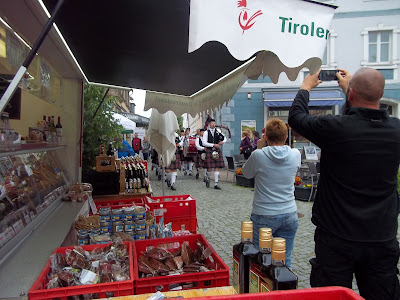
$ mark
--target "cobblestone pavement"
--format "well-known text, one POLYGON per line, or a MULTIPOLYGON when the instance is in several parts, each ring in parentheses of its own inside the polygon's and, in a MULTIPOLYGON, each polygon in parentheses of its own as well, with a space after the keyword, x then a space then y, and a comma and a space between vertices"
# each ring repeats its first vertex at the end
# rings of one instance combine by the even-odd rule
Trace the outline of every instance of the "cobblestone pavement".
MULTIPOLYGON (((228 182, 224 182, 227 175, 226 171, 221 171, 220 180, 219 184, 222 190, 213 190, 213 180, 210 188, 206 188, 201 178, 196 180, 194 176, 184 176, 183 172, 179 172, 176 184, 177 191, 173 191, 165 185, 165 195, 172 195, 191 194, 196 200, 197 207, 198 233, 202 233, 211 244, 219 255, 231 269, 232 267, 232 246, 240 241, 240 229, 242 220, 249 220, 252 207, 253 191, 251 188, 241 187, 231 183, 233 177, 233 173, 229 173, 228 182)), ((309 261, 314 255, 314 243, 313 238, 315 227, 311 222, 311 216, 312 202, 296 201, 298 212, 304 216, 299 218, 300 225, 296 235, 294 248, 292 256, 292 262, 293 270, 298 277, 298 288, 310 288, 309 279, 311 267, 309 261)), ((162 195, 161 181, 158 181, 153 171, 150 176, 154 196, 158 196, 162 195)), ((355 282, 352 288, 357 291, 355 282)), ((232 285, 232 270, 230 270, 231 280, 232 285)))

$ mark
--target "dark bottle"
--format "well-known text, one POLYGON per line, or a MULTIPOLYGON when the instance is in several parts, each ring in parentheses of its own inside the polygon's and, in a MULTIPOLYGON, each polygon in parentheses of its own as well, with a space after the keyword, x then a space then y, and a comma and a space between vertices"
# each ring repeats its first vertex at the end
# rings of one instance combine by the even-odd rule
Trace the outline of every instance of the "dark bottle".
POLYGON ((265 282, 270 270, 271 264, 272 233, 272 229, 268 228, 260 228, 259 233, 259 251, 257 255, 251 258, 250 262, 249 279, 249 293, 256 293, 261 292, 262 283, 265 287, 265 282))
POLYGON ((62 126, 60 118, 60 116, 58 116, 58 121, 55 127, 56 127, 56 133, 57 137, 62 137, 62 126))
POLYGON ((114 155, 114 151, 112 145, 112 143, 110 142, 106 153, 108 157, 109 156, 110 156, 114 155))
POLYGON ((252 244, 253 236, 253 223, 250 221, 242 221, 241 228, 241 243, 234 245, 233 250, 233 286, 237 293, 249 293, 249 274, 250 258, 258 253, 257 248, 252 244))
POLYGON ((288 290, 297 288, 298 280, 297 276, 285 265, 286 259, 286 242, 284 238, 273 238, 272 245, 272 252, 271 256, 272 260, 272 264, 269 270, 269 275, 265 282, 261 287, 261 291, 282 290, 288 290))
POLYGON ((47 141, 47 138, 49 134, 49 127, 48 127, 49 125, 47 121, 46 122, 46 117, 47 116, 43 115, 43 135, 44 141, 47 141))

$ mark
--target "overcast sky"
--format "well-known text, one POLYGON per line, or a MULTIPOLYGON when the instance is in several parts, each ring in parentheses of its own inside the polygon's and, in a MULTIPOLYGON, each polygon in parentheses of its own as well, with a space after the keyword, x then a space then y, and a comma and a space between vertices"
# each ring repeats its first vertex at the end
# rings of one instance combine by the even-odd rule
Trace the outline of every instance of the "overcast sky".
POLYGON ((134 100, 134 102, 136 105, 135 109, 135 113, 145 117, 147 117, 149 118, 151 114, 151 109, 147 111, 144 111, 145 97, 146 92, 145 90, 133 89, 132 93, 131 95, 134 100))

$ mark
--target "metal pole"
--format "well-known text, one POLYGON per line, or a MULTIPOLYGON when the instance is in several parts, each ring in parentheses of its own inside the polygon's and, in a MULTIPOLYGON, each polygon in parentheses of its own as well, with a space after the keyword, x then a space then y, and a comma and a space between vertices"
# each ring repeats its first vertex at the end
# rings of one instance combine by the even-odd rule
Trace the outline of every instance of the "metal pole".
POLYGON ((165 196, 165 169, 163 160, 163 156, 161 155, 160 157, 162 169, 162 195, 165 196))
POLYGON ((48 20, 41 32, 29 54, 28 55, 22 65, 17 72, 12 81, 3 95, 0 101, 0 113, 3 112, 6 106, 15 92, 17 88, 19 83, 23 77, 27 69, 34 58, 38 50, 42 44, 53 24, 56 16, 64 1, 65 0, 59 0, 51 16, 48 20))
POLYGON ((110 89, 111 88, 107 88, 107 89, 101 101, 96 109, 96 110, 93 115, 92 117, 92 121, 93 120, 97 113, 100 107, 104 101, 110 89))

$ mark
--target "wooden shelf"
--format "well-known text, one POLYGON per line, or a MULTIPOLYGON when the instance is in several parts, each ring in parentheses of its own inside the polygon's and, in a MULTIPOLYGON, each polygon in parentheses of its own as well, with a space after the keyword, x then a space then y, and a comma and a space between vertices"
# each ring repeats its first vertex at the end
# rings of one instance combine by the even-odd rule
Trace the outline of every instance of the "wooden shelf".
POLYGON ((57 145, 59 146, 40 147, 36 148, 34 147, 27 149, 22 149, 13 151, 1 152, 0 153, 0 157, 15 155, 25 154, 30 153, 38 152, 51 151, 63 149, 67 148, 66 147, 66 145, 57 145))

